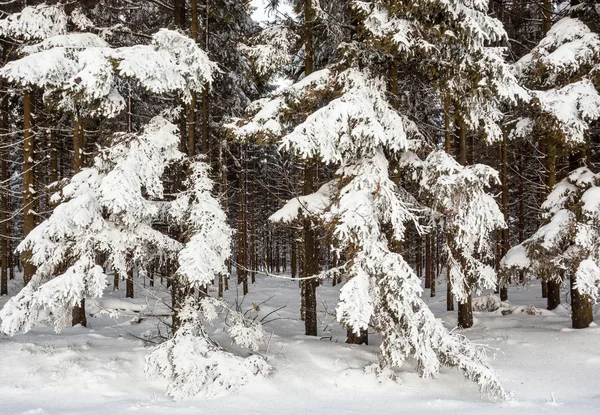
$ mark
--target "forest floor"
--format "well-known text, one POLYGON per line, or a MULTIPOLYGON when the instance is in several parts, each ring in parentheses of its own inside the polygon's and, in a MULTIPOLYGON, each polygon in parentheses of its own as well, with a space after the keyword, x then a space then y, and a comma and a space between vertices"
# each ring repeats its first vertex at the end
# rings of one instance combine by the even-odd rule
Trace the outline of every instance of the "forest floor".
MULTIPOLYGON (((26 335, 0 336, 0 414, 178 414, 341 414, 423 414, 444 413, 479 414, 598 413, 600 406, 600 329, 595 326, 585 330, 571 330, 568 309, 561 307, 554 312, 544 311, 545 300, 541 298, 539 286, 511 287, 508 304, 493 312, 475 312, 475 326, 462 332, 471 340, 488 348, 490 360, 513 399, 494 403, 481 398, 475 384, 466 381, 455 369, 444 369, 437 379, 426 380, 418 378, 412 362, 408 362, 399 375, 401 384, 390 381, 379 382, 374 375, 364 374, 363 367, 377 360, 378 338, 371 334, 369 346, 346 345, 344 330, 335 322, 334 313, 339 287, 331 287, 329 282, 318 288, 320 337, 305 337, 303 323, 299 318, 299 289, 296 281, 259 276, 240 307, 245 310, 259 306, 259 311, 252 310, 247 315, 264 319, 270 338, 268 349, 262 351, 276 370, 270 378, 253 378, 235 394, 208 400, 198 397, 176 402, 164 395, 166 381, 162 379, 146 379, 143 370, 145 356, 151 346, 144 338, 156 331, 159 318, 147 314, 162 314, 166 310, 159 300, 144 295, 144 287, 136 287, 138 299, 124 301, 124 289, 114 292, 108 287, 105 298, 98 303, 88 302, 89 328, 74 327, 56 336, 51 326, 42 323, 26 335), (112 313, 99 313, 101 307, 109 310, 122 309, 119 317, 112 313), (539 309, 540 315, 526 314, 530 304, 539 309)), ((445 311, 444 286, 438 288, 438 296, 427 300, 436 314, 452 328, 456 323, 455 313, 445 311)), ((236 301, 235 286, 227 294, 228 301, 236 301)), ((18 284, 12 284, 12 294, 19 289, 18 284)), ((0 297, 0 307, 7 301, 0 297)))

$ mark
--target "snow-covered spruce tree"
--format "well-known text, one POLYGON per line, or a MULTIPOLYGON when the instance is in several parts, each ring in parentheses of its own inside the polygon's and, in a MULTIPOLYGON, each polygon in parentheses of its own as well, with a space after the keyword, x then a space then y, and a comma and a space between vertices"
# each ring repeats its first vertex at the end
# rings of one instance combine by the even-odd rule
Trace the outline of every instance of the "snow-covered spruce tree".
POLYGON ((493 196, 486 192, 488 186, 499 182, 498 173, 489 166, 480 164, 464 167, 444 151, 433 151, 417 168, 416 173, 423 194, 436 213, 444 218, 445 233, 452 236, 447 238, 446 244, 448 281, 452 285, 453 293, 459 303, 466 303, 471 310, 470 295, 472 291, 477 292, 495 287, 497 283, 497 276, 493 267, 488 264, 495 254, 493 244, 490 238, 494 231, 506 226, 503 216, 493 196))
MULTIPOLYGON (((557 161, 560 157, 580 152, 590 145, 588 133, 593 122, 597 123, 600 118, 600 34, 595 32, 580 19, 568 16, 561 19, 553 25, 542 40, 526 55, 515 64, 515 72, 520 77, 523 84, 530 88, 533 99, 530 104, 521 109, 522 116, 513 134, 517 137, 530 137, 544 144, 546 149, 547 187, 550 193, 557 181, 557 161)), ((561 273, 551 268, 545 268, 537 277, 547 284, 548 309, 555 309, 560 303, 560 288, 562 281, 561 273)), ((596 13, 582 2, 581 7, 575 6, 569 10, 569 15, 587 17, 596 13)))
POLYGON ((273 96, 256 102, 250 108, 248 116, 229 125, 232 132, 241 140, 257 137, 280 141, 283 148, 305 159, 316 159, 336 167, 335 179, 321 188, 317 193, 293 199, 270 219, 289 221, 301 214, 315 216, 331 226, 336 249, 344 252, 347 261, 335 271, 345 273, 350 278, 341 291, 337 314, 339 321, 357 333, 371 325, 382 335, 380 372, 400 367, 407 358, 414 357, 422 377, 435 377, 443 364, 461 369, 466 377, 477 382, 482 392, 498 398, 506 397, 492 370, 484 362, 484 353, 462 336, 447 331, 422 300, 420 281, 401 255, 389 248, 394 240, 404 240, 407 221, 418 225, 419 208, 414 198, 390 178, 389 165, 413 151, 420 145, 421 137, 416 125, 396 110, 389 100, 386 82, 387 64, 382 72, 376 51, 370 52, 367 43, 356 42, 344 47, 341 63, 315 72, 273 96))
MULTIPOLYGON (((212 75, 216 67, 194 41, 178 32, 163 29, 153 35, 151 44, 117 48, 111 48, 106 41, 96 34, 83 32, 67 32, 67 22, 71 19, 74 28, 85 29, 91 25, 76 9, 68 17, 61 5, 53 6, 28 7, 0 22, 4 34, 27 39, 36 39, 40 42, 21 47, 22 58, 9 63, 0 70, 0 76, 26 89, 33 86, 44 89, 45 102, 73 116, 73 160, 74 174, 82 169, 82 121, 86 119, 107 119, 115 117, 126 108, 125 91, 133 84, 153 94, 179 94, 184 102, 189 102, 193 91, 201 91, 212 82, 212 75), (46 18, 47 13, 54 18, 46 18)), ((85 310, 83 302, 81 307, 76 307, 73 320, 74 324, 85 324, 85 310)))
POLYGON ((211 194, 214 185, 208 174, 208 167, 204 162, 193 161, 189 167, 189 175, 186 181, 186 190, 179 194, 170 209, 170 214, 182 228, 187 230, 183 249, 179 250, 176 289, 174 307, 178 308, 176 315, 178 320, 174 325, 177 329, 169 340, 155 347, 146 358, 146 372, 148 376, 159 374, 171 379, 166 392, 177 400, 202 393, 207 397, 213 397, 227 391, 232 392, 254 375, 267 375, 272 369, 260 355, 251 355, 245 358, 239 357, 223 348, 207 334, 205 324, 210 323, 217 318, 219 309, 226 309, 229 320, 229 333, 237 346, 254 350, 259 348, 264 337, 264 332, 259 324, 247 321, 241 313, 229 309, 223 300, 202 296, 198 300, 192 290, 200 291, 213 282, 216 275, 227 273, 226 261, 230 256, 231 230, 227 224, 227 218, 219 203, 211 194))
POLYGON ((86 297, 100 298, 107 283, 103 268, 95 262, 97 254, 104 253, 112 267, 124 276, 131 267, 157 257, 174 258, 181 247, 180 243, 154 229, 151 224, 162 212, 160 201, 163 197, 162 175, 166 166, 182 158, 177 149, 176 127, 161 117, 152 120, 142 134, 119 134, 114 137, 114 144, 96 156, 92 167, 84 168, 72 178, 64 188, 54 196, 54 201, 60 202, 50 217, 35 228, 19 245, 18 251, 31 251, 30 261, 38 268, 29 284, 7 303, 0 313, 2 331, 10 335, 29 330, 41 319, 52 319, 58 332, 70 323, 70 310, 86 297))
MULTIPOLYGON (((316 70, 327 66, 337 58, 339 44, 346 40, 347 36, 343 27, 347 16, 348 2, 321 2, 317 0, 295 0, 290 2, 295 11, 294 15, 276 19, 272 25, 268 26, 251 40, 251 45, 243 48, 253 63, 259 75, 267 79, 273 76, 284 76, 295 80, 309 76, 316 70)), ((317 312, 317 281, 310 277, 319 273, 319 249, 316 225, 309 215, 303 215, 299 220, 302 228, 302 251, 301 314, 305 324, 305 334, 314 336, 318 335, 317 312)), ((308 195, 316 191, 317 159, 302 159, 302 194, 308 195)), ((275 10, 281 2, 277 1, 269 2, 275 10)), ((291 193, 297 193, 294 188, 291 193)))
POLYGON ((572 171, 568 176, 557 184, 542 205, 544 219, 547 223, 542 226, 527 240, 511 249, 502 261, 503 271, 526 270, 535 276, 547 274, 557 274, 562 278, 570 278, 571 310, 572 328, 586 328, 593 322, 593 311, 592 306, 599 298, 598 284, 600 283, 600 186, 600 176, 583 167, 572 171))
MULTIPOLYGON (((208 166, 200 160, 186 160, 184 154, 178 151, 179 139, 177 127, 162 117, 154 117, 141 134, 120 133, 114 136, 112 145, 95 156, 92 167, 82 168, 54 198, 59 204, 49 218, 36 227, 18 247, 20 251, 29 250, 37 271, 30 283, 6 304, 0 312, 2 333, 11 335, 27 331, 41 321, 52 321, 57 332, 70 325, 72 309, 84 298, 100 298, 108 282, 102 266, 96 263, 97 255, 103 255, 116 272, 125 274, 132 268, 154 260, 172 260, 178 263, 177 277, 186 283, 177 286, 197 289, 225 270, 225 260, 229 257, 231 232, 226 223, 226 217, 218 202, 211 194, 213 183, 208 177, 208 166), (191 172, 184 189, 174 200, 168 201, 164 196, 163 177, 166 168, 177 163, 191 172), (152 226, 160 220, 186 229, 186 240, 183 244, 152 226)), ((175 398, 182 398, 204 391, 210 396, 241 386, 251 375, 268 373, 270 369, 262 357, 254 356, 242 359, 220 347, 207 335, 203 322, 216 318, 216 308, 226 308, 226 303, 206 298, 197 303, 191 291, 178 296, 176 304, 179 328, 171 338, 151 351, 147 359, 147 375, 160 374, 173 379, 167 392, 175 398)), ((230 335, 239 346, 256 350, 260 343, 263 332, 259 325, 245 320, 242 314, 231 312, 230 335)))
MULTIPOLYGON (((464 167, 467 163, 466 143, 467 133, 471 130, 491 143, 502 139, 502 105, 514 105, 519 100, 528 100, 528 94, 517 82, 503 56, 504 48, 491 46, 506 41, 506 33, 498 20, 487 15, 487 2, 442 1, 388 2, 379 1, 365 2, 356 1, 355 5, 359 12, 369 41, 386 53, 390 62, 389 81, 393 93, 407 96, 405 104, 401 99, 396 105, 416 119, 423 117, 411 107, 425 96, 424 106, 431 107, 432 102, 445 102, 442 117, 450 118, 450 106, 454 107, 454 122, 458 135, 458 161, 464 167)), ((458 298, 458 325, 465 328, 473 326, 473 317, 470 301, 472 288, 489 287, 494 279, 493 271, 476 258, 480 254, 489 250, 490 239, 493 231, 505 226, 495 202, 478 190, 479 199, 470 206, 479 205, 481 209, 470 209, 468 215, 457 214, 464 198, 446 196, 451 194, 464 195, 470 191, 465 180, 447 181, 442 173, 438 184, 446 188, 445 193, 425 192, 425 201, 434 211, 447 237, 446 251, 449 258, 449 286, 458 298), (479 230, 485 230, 486 234, 468 237, 451 232, 452 229, 465 229, 467 222, 480 224, 479 230), (475 240, 481 245, 476 247, 471 244, 475 240)), ((446 172, 471 177, 471 183, 477 190, 486 188, 495 175, 476 167, 466 170, 456 165, 446 172), (481 173, 477 185, 473 180, 481 173)), ((446 149, 450 148, 450 132, 446 131, 446 149)), ((448 129, 449 125, 438 122, 438 127, 448 129)), ((440 159, 443 155, 434 155, 432 159, 440 159)))

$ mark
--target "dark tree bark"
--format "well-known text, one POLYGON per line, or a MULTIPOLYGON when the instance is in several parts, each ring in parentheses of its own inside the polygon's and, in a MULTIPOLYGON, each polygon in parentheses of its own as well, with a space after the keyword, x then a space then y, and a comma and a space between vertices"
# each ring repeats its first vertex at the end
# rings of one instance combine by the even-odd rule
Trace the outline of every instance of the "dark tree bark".
MULTIPOLYGON (((443 107, 444 105, 444 136, 445 152, 449 155, 451 155, 451 144, 450 121, 450 97, 446 95, 444 98, 443 107)), ((447 276, 447 288, 446 292, 447 296, 447 302, 446 306, 448 311, 454 311, 454 297, 452 289, 452 284, 450 279, 448 275, 447 276)), ((446 238, 448 241, 449 236, 446 234, 446 238)), ((447 269, 447 275, 449 273, 449 269, 447 269)))
MULTIPOLYGON (((471 283, 469 280, 467 289, 468 291, 467 298, 463 301, 459 301, 458 306, 458 326, 461 328, 469 328, 473 326, 473 314, 471 300, 471 283)), ((467 131, 466 126, 463 120, 459 119, 459 149, 459 158, 458 160, 461 165, 465 166, 467 161, 466 152, 466 141, 467 131)), ((466 265, 461 258, 461 267, 463 272, 466 272, 466 265)))
POLYGON ((347 329, 347 338, 346 343, 349 344, 359 344, 357 345, 363 344, 368 345, 368 331, 366 330, 360 330, 360 334, 357 335, 352 329, 347 329))
MULTIPOLYGON (((76 115, 73 128, 73 173, 74 175, 80 172, 82 167, 82 145, 83 127, 79 118, 76 115)), ((86 312, 85 309, 85 298, 83 298, 80 303, 81 304, 75 306, 72 313, 72 326, 79 324, 83 326, 87 326, 86 312)))
MULTIPOLYGON (((32 93, 29 89, 25 89, 24 96, 24 125, 23 127, 24 131, 23 152, 24 156, 23 169, 23 236, 25 237, 32 231, 35 226, 34 203, 34 188, 35 142, 32 125, 33 98, 32 93)), ((28 284, 35 272, 35 267, 28 259, 28 253, 24 253, 24 285, 28 284)))

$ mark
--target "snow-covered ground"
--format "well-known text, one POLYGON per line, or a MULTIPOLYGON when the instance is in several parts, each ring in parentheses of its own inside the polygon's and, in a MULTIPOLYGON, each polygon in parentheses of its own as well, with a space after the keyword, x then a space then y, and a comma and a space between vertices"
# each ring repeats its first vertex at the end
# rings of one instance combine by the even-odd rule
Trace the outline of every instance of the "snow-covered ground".
MULTIPOLYGON (((150 345, 144 338, 156 331, 159 318, 147 314, 161 314, 165 311, 156 298, 143 296, 143 287, 136 287, 138 296, 133 305, 122 298, 125 293, 109 291, 99 304, 88 304, 88 310, 95 315, 88 318, 89 328, 75 327, 56 335, 48 325, 40 325, 28 334, 12 337, 0 336, 0 414, 205 414, 394 414, 402 413, 417 414, 444 413, 478 414, 597 413, 600 403, 600 331, 596 326, 583 330, 571 330, 568 311, 562 307, 556 312, 542 311, 541 316, 522 313, 531 305, 542 309, 544 305, 538 285, 527 287, 511 287, 509 304, 494 312, 477 312, 475 326, 463 332, 470 339, 489 348, 489 359, 513 397, 509 402, 492 403, 481 398, 475 385, 464 380, 457 371, 447 369, 435 380, 420 380, 411 364, 400 374, 401 385, 390 381, 379 382, 374 375, 366 375, 361 368, 375 361, 378 339, 371 334, 371 346, 346 345, 344 332, 335 321, 334 312, 339 287, 331 287, 329 282, 319 288, 321 337, 314 338, 303 336, 303 322, 298 319, 299 293, 297 282, 260 276, 241 306, 251 316, 264 317, 266 331, 272 335, 265 353, 276 370, 270 378, 254 378, 235 394, 207 400, 200 397, 176 402, 164 395, 166 381, 162 379, 146 379, 143 372, 144 358, 150 345), (122 311, 119 318, 111 312, 100 314, 101 309, 122 311), (502 310, 513 309, 513 314, 502 315, 502 310)), ((451 326, 456 323, 455 314, 445 312, 445 297, 440 295, 430 300, 431 308, 451 326)), ((235 301, 236 289, 228 291, 228 300, 235 301)), ((0 298, 0 306, 6 302, 6 298, 0 298)), ((13 293, 19 285, 12 285, 13 293)), ((437 292, 444 294, 443 286, 437 292)))

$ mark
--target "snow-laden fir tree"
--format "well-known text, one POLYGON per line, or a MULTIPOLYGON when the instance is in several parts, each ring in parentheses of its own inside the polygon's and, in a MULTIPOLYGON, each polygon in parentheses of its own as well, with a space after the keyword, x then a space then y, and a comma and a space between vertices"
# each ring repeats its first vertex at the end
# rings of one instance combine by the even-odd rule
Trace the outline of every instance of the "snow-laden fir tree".
MULTIPOLYGON (((553 25, 542 40, 526 55, 515 64, 515 72, 520 78, 522 83, 531 89, 532 100, 530 104, 522 108, 521 117, 512 133, 514 137, 529 138, 541 142, 545 146, 547 175, 546 183, 549 193, 557 183, 557 161, 559 157, 577 153, 589 148, 589 127, 600 119, 600 34, 591 30, 585 22, 575 16, 588 17, 597 13, 582 2, 581 7, 575 6, 568 10, 569 16, 562 18, 553 25)), ((560 288, 563 278, 556 268, 546 267, 536 275, 547 287, 548 309, 555 309, 560 303, 560 288)), ((589 17, 586 21, 594 22, 589 17)))
MULTIPOLYGON (((193 92, 200 91, 210 86, 216 66, 193 40, 179 32, 163 29, 153 35, 149 44, 117 48, 111 48, 105 40, 95 33, 79 32, 69 32, 67 23, 71 21, 76 29, 90 27, 77 8, 68 16, 61 4, 54 6, 44 5, 24 8, 22 12, 16 13, 1 21, 0 33, 25 39, 33 39, 35 43, 21 46, 20 53, 25 56, 5 65, 0 71, 0 76, 27 90, 35 86, 43 90, 46 103, 70 115, 73 119, 73 165, 75 174, 81 170, 82 162, 83 122, 87 119, 108 119, 118 116, 126 107, 125 92, 130 93, 132 83, 153 94, 178 94, 184 102, 190 102, 193 92)), ((28 184, 25 194, 26 218, 26 228, 33 228, 33 215, 26 213, 32 203, 28 184)), ((74 324, 85 324, 85 310, 83 302, 73 317, 74 324)), ((34 272, 26 272, 26 283, 34 272)), ((31 264, 27 261, 25 266, 31 268, 31 264)), ((33 143, 25 148, 31 149, 33 143)))
MULTIPOLYGON (((422 138, 417 125, 396 109, 388 99, 387 76, 387 63, 363 38, 358 41, 341 46, 341 63, 315 72, 272 96, 258 101, 251 106, 247 117, 228 125, 240 141, 258 137, 262 140, 279 141, 284 149, 305 159, 317 159, 336 168, 335 180, 325 185, 316 193, 294 199, 270 218, 275 221, 291 221, 299 215, 317 217, 331 227, 337 250, 343 252, 347 261, 335 271, 347 275, 350 279, 342 289, 337 310, 338 319, 357 333, 371 324, 382 336, 380 371, 400 367, 407 358, 415 357, 420 374, 426 377, 436 376, 442 364, 460 368, 467 378, 477 381, 482 391, 496 397, 504 397, 505 393, 491 370, 485 365, 483 352, 459 335, 448 332, 434 316, 421 298, 422 289, 418 278, 400 254, 391 249, 394 240, 403 241, 407 223, 413 223, 419 228, 420 209, 415 199, 390 178, 390 163, 397 163, 422 146, 422 138)), ((474 172, 459 170, 462 177, 456 181, 466 182, 470 178, 477 190, 481 192, 494 173, 481 167, 473 167, 474 172)), ((479 218, 487 223, 479 228, 487 230, 497 224, 497 208, 479 218)), ((492 199, 481 196, 482 207, 489 207, 492 199)), ((464 237, 461 242, 472 244, 478 242, 464 237)))
POLYGON ((489 265, 489 260, 493 258, 495 253, 490 237, 495 230, 505 227, 503 215, 492 195, 487 192, 489 185, 499 183, 498 172, 486 165, 462 166, 448 154, 442 151, 434 151, 420 164, 416 166, 416 172, 423 195, 433 209, 432 216, 441 215, 444 219, 445 232, 449 235, 446 242, 447 266, 447 277, 457 301, 468 304, 468 308, 471 309, 470 295, 472 291, 478 292, 496 287, 498 277, 493 267, 489 265))
POLYGON ((570 280, 572 328, 586 328, 593 322, 592 305, 598 301, 599 296, 598 285, 600 281, 600 176, 583 167, 570 172, 567 177, 557 184, 542 205, 545 222, 530 238, 512 248, 502 260, 503 271, 508 273, 517 270, 525 270, 532 276, 555 274, 558 278, 570 280))
MULTIPOLYGON (((182 283, 177 286, 197 289, 212 281, 218 273, 225 272, 225 262, 230 256, 231 231, 227 225, 225 215, 218 202, 211 194, 213 183, 208 176, 208 166, 201 160, 189 160, 178 150, 179 138, 176 126, 162 117, 155 117, 140 134, 121 133, 114 136, 112 145, 97 155, 92 166, 84 168, 69 181, 55 196, 55 201, 60 202, 51 216, 32 231, 19 246, 17 250, 31 252, 30 260, 38 269, 30 282, 0 310, 1 332, 11 335, 28 331, 39 322, 52 321, 58 333, 71 323, 71 310, 85 298, 101 298, 108 281, 103 266, 97 263, 98 256, 107 257, 107 266, 124 275, 134 267, 143 268, 149 261, 174 261, 179 265, 175 275, 182 283), (185 189, 172 201, 165 197, 163 183, 165 169, 176 164, 191 171, 185 189), (186 230, 186 240, 183 244, 154 226, 159 221, 186 230)), ((203 392, 210 396, 239 387, 252 375, 269 373, 270 368, 261 356, 240 358, 220 347, 207 335, 204 325, 217 317, 217 308, 227 308, 224 302, 206 298, 198 302, 190 291, 180 295, 175 305, 180 325, 171 338, 151 351, 147 359, 148 375, 157 373, 173 379, 167 392, 176 399, 203 392)), ((255 350, 259 347, 263 332, 256 323, 246 321, 241 314, 230 310, 230 335, 237 345, 255 350)))
MULTIPOLYGON (((504 59, 505 48, 495 46, 508 39, 500 21, 488 15, 488 2, 444 1, 386 2, 381 1, 367 2, 356 1, 355 4, 370 42, 386 53, 390 62, 389 79, 392 92, 398 96, 395 105, 416 119, 423 118, 419 110, 414 111, 415 102, 423 101, 420 110, 424 112, 432 107, 432 102, 444 102, 443 117, 450 118, 450 107, 454 108, 454 126, 458 132, 459 163, 466 166, 466 135, 470 130, 491 143, 502 138, 503 105, 514 105, 521 100, 529 100, 528 94, 518 83, 504 59)), ((464 169, 456 165, 450 168, 447 163, 432 167, 441 169, 420 184, 434 186, 430 179, 438 180, 438 185, 444 188, 444 192, 424 192, 426 204, 432 209, 437 222, 447 236, 445 249, 449 259, 448 265, 451 294, 455 292, 459 302, 458 317, 459 326, 467 328, 474 324, 470 302, 472 288, 489 287, 494 279, 494 271, 481 262, 489 253, 490 239, 494 230, 505 226, 497 206, 483 191, 489 184, 490 178, 497 180, 494 174, 481 168, 464 169), (476 196, 469 211, 461 214, 459 206, 464 207, 464 196, 472 190, 476 196), (483 234, 467 236, 450 230, 463 229, 469 234, 468 224, 477 223, 483 234), (454 181, 439 173, 445 168, 449 178, 463 177, 454 181), (472 182, 464 181, 469 176, 472 182)), ((449 124, 438 123, 438 127, 450 128, 449 124)), ((439 153, 431 159, 443 157, 439 153)), ((447 142, 451 134, 447 131, 447 142)), ((450 143, 445 145, 449 152, 450 143)))

